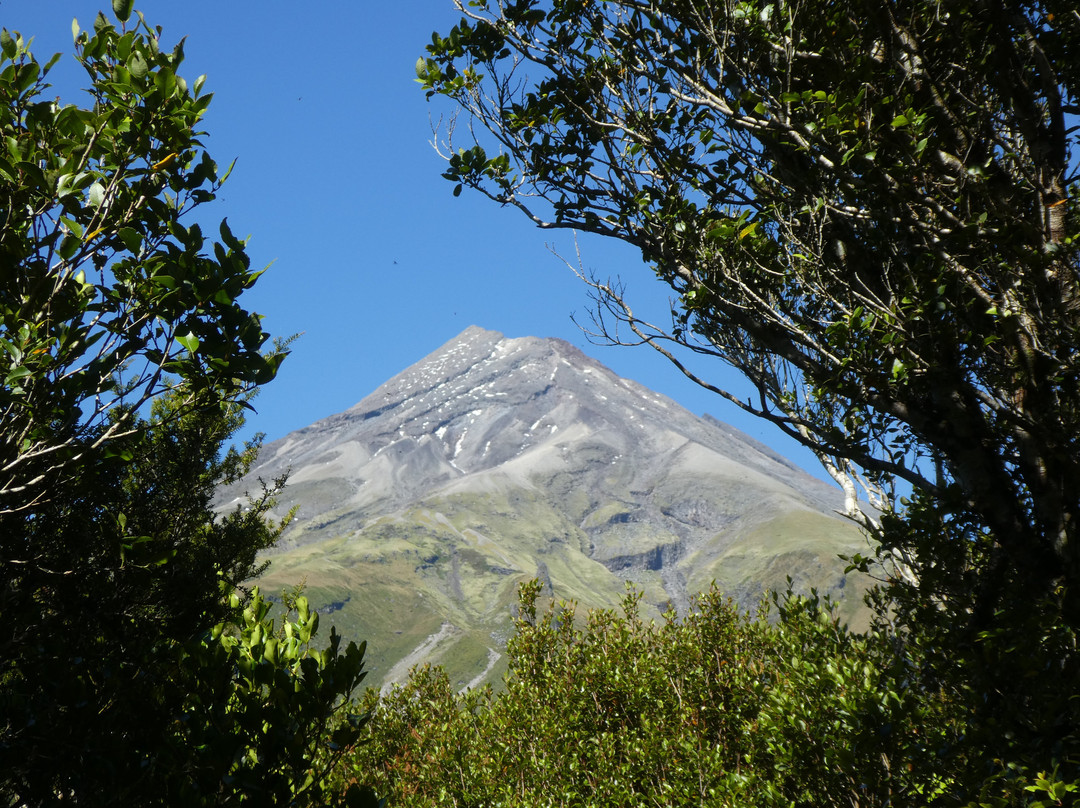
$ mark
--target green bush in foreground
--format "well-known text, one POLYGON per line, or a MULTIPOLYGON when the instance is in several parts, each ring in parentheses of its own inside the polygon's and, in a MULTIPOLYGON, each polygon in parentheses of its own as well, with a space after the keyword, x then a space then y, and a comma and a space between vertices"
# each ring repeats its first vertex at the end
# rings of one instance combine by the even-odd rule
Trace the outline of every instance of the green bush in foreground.
POLYGON ((697 597, 690 613, 681 619, 670 613, 658 624, 640 619, 637 593, 626 595, 622 615, 597 610, 581 621, 570 603, 537 614, 538 584, 524 585, 504 690, 455 693, 439 668, 419 667, 406 684, 382 696, 369 692, 365 706, 374 711, 365 742, 351 765, 353 778, 368 783, 395 805, 558 805, 562 806, 699 805, 894 805, 922 803, 949 784, 933 776, 936 755, 954 725, 943 701, 902 686, 904 661, 882 635, 856 636, 838 624, 827 603, 791 596, 753 616, 742 614, 715 589, 697 597))

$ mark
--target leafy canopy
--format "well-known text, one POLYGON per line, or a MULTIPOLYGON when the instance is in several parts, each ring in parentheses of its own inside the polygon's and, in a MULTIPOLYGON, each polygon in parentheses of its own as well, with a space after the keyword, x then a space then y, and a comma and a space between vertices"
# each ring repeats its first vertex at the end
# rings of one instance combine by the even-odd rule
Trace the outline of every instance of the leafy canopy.
POLYGON ((368 694, 373 716, 351 770, 398 805, 586 806, 691 805, 829 806, 919 804, 925 794, 944 785, 919 764, 958 732, 944 704, 922 704, 911 688, 895 688, 892 653, 883 635, 857 638, 838 624, 827 603, 796 597, 765 604, 755 618, 741 613, 715 589, 697 596, 684 619, 668 613, 659 625, 640 619, 638 593, 628 592, 621 610, 577 614, 573 603, 537 609, 538 581, 522 586, 504 689, 454 692, 444 672, 426 666, 412 671, 409 680, 381 697, 368 694), (925 728, 922 738, 900 730, 913 724, 925 728))
POLYGON ((312 646, 319 619, 297 592, 285 598, 285 614, 277 627, 266 598, 240 588, 258 569, 256 554, 272 545, 285 525, 268 520, 280 479, 228 513, 214 511, 214 490, 248 472, 260 442, 226 450, 258 385, 271 380, 286 352, 281 342, 269 349, 259 318, 238 300, 257 279, 242 242, 221 222, 219 243, 206 238, 191 212, 212 199, 225 177, 203 148, 198 124, 210 101, 201 78, 190 84, 178 74, 184 45, 168 51, 128 0, 113 0, 119 29, 99 14, 91 32, 74 27, 76 57, 88 74, 90 103, 66 106, 48 97, 48 64, 38 63, 21 34, 0 30, 0 615, 0 803, 29 807, 67 801, 84 805, 289 805, 371 804, 370 793, 328 793, 325 775, 357 738, 363 719, 347 699, 363 678, 363 646, 342 646, 335 633, 323 651, 312 646))
POLYGON ((684 343, 734 364, 758 387, 760 399, 735 402, 772 420, 816 451, 844 482, 862 479, 887 508, 897 480, 976 519, 1035 587, 1047 592, 1061 574, 1080 572, 1073 532, 1080 503, 1076 347, 1078 343, 1075 131, 1068 126, 1080 92, 1075 58, 1080 26, 1070 3, 1013 4, 997 9, 977 3, 835 3, 825 8, 782 2, 518 2, 458 4, 467 15, 447 36, 436 35, 416 70, 425 89, 456 101, 490 137, 450 153, 446 177, 521 209, 541 226, 580 229, 632 242, 677 295, 673 326, 662 332, 636 320, 615 286, 595 281, 603 313, 627 320, 645 341, 684 343))
POLYGON ((847 494, 847 511, 870 531, 892 575, 880 604, 920 666, 969 710, 970 729, 949 765, 965 759, 964 799, 989 798, 983 784, 1060 766, 1065 780, 1080 781, 1080 703, 1060 683, 1080 681, 1080 276, 1077 137, 1080 108, 1080 18, 1073 3, 910 0, 795 3, 782 0, 549 0, 455 2, 464 17, 450 32, 435 35, 415 70, 427 94, 449 99, 469 116, 469 141, 458 145, 451 125, 441 146, 455 193, 465 186, 522 211, 541 227, 572 228, 620 239, 638 247, 655 274, 675 295, 670 325, 638 320, 619 283, 587 276, 597 301, 596 334, 617 341, 626 333, 665 352, 695 380, 775 424, 814 451, 847 494), (758 390, 756 399, 740 400, 683 366, 672 344, 723 360, 741 371, 758 390))
POLYGON ((47 73, 58 57, 41 66, 20 34, 4 31, 0 37, 0 117, 0 307, 0 420, 0 513, 26 516, 63 488, 89 453, 111 452, 114 442, 131 432, 130 417, 168 389, 184 389, 182 412, 232 400, 273 378, 284 352, 262 352, 268 337, 256 316, 237 301, 257 278, 242 243, 222 220, 219 242, 208 241, 198 223, 184 224, 193 209, 213 199, 225 176, 202 147, 198 125, 210 101, 201 77, 190 85, 176 72, 183 59, 183 42, 168 52, 159 47, 160 30, 151 30, 140 16, 130 29, 117 30, 100 14, 91 32, 74 27, 76 56, 88 74, 90 106, 64 105, 47 97, 47 73))

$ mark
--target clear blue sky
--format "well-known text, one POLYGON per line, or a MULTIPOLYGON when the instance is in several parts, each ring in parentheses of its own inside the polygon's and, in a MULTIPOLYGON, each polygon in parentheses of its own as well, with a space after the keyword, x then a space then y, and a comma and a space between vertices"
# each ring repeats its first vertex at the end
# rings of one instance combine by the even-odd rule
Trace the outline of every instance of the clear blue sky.
MULTIPOLYGON (((163 25, 163 45, 187 36, 184 75, 189 81, 203 73, 215 98, 205 119, 207 149, 220 165, 237 158, 236 169, 220 195, 199 218, 215 221, 227 216, 234 233, 251 235, 249 251, 256 265, 274 264, 247 298, 248 306, 264 315, 267 331, 280 336, 303 332, 276 380, 259 394, 248 432, 260 430, 271 440, 353 405, 384 381, 475 323, 508 336, 562 337, 615 370, 677 400, 696 414, 707 412, 764 441, 820 477, 814 458, 771 427, 690 383, 651 349, 591 346, 570 319, 570 314, 588 315, 587 290, 549 249, 573 257, 573 235, 535 229, 520 214, 466 192, 455 199, 431 145, 431 122, 451 108, 427 102, 415 79, 414 65, 435 30, 445 33, 459 18, 449 0, 308 3, 240 0, 145 0, 135 5, 152 25, 163 25)), ((66 54, 53 73, 57 91, 67 103, 79 100, 69 90, 81 76, 71 56, 71 19, 88 28, 108 0, 1 0, 0 25, 35 38, 34 52, 42 62, 55 51, 66 54)), ((667 308, 665 288, 654 279, 634 249, 590 237, 581 242, 584 265, 600 276, 619 275, 627 282, 633 303, 662 317, 667 308)), ((747 393, 734 372, 715 365, 708 369, 709 378, 747 393)))

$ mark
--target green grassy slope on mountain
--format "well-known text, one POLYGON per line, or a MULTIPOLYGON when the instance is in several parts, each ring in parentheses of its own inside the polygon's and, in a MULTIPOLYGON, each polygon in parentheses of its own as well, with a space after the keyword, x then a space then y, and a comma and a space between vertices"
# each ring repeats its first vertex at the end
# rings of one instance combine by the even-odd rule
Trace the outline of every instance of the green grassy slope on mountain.
POLYGON ((837 553, 864 547, 857 531, 847 523, 809 510, 788 512, 745 527, 735 539, 721 539, 676 556, 668 570, 629 566, 612 570, 588 555, 590 536, 585 528, 632 527, 619 540, 627 560, 679 541, 673 533, 649 533, 647 523, 632 524, 619 521, 629 511, 625 502, 604 502, 585 514, 579 527, 547 502, 548 494, 534 487, 451 494, 430 500, 397 515, 380 518, 357 532, 276 554, 261 584, 271 592, 297 580, 306 580, 308 600, 324 614, 324 632, 332 624, 348 639, 367 640, 372 686, 402 677, 408 668, 393 670, 403 660, 439 662, 461 688, 486 671, 485 680, 497 680, 503 669, 498 660, 510 631, 510 613, 519 583, 537 577, 548 583, 555 598, 576 601, 585 608, 616 608, 628 581, 644 592, 644 603, 654 616, 669 603, 664 576, 680 574, 688 591, 702 591, 714 579, 745 607, 751 609, 764 589, 784 589, 788 575, 803 591, 813 586, 835 595, 856 595, 841 600, 844 618, 859 623, 862 612, 860 586, 846 587, 837 553))
POLYGON ((790 577, 794 591, 805 593, 815 587, 821 595, 830 595, 838 604, 841 617, 857 629, 865 628, 870 617, 862 599, 870 580, 861 577, 843 574, 844 564, 837 556, 867 551, 866 540, 857 528, 848 522, 808 511, 783 513, 768 520, 748 531, 739 542, 715 554, 706 546, 692 561, 693 573, 686 582, 692 591, 705 591, 714 579, 720 587, 744 604, 757 599, 767 590, 777 592, 785 591, 790 577))

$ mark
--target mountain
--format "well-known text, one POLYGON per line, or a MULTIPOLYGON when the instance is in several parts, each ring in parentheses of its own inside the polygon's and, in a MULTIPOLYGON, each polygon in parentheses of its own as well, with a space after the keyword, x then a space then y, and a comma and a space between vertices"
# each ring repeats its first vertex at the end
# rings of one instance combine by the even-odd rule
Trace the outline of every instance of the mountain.
MULTIPOLYGON (((275 551, 262 586, 270 592, 304 578, 311 602, 350 639, 367 639, 376 679, 396 681, 417 661, 439 661, 463 686, 497 676, 518 582, 540 576, 557 598, 577 600, 582 606, 614 607, 631 580, 657 610, 686 608, 691 594, 716 582, 748 609, 754 607, 764 588, 783 588, 789 575, 800 588, 814 587, 838 597, 863 587, 849 584, 837 555, 867 548, 857 529, 834 513, 842 498, 838 490, 805 473, 763 445, 711 417, 698 418, 669 399, 616 374, 561 339, 506 339, 499 333, 472 327, 386 383, 353 407, 267 445, 249 478, 269 479, 292 469, 279 509, 298 508, 295 520, 275 551)), ((235 506, 250 482, 221 493, 223 507, 235 506)), ((845 615, 858 618, 862 598, 845 598, 845 615)))

